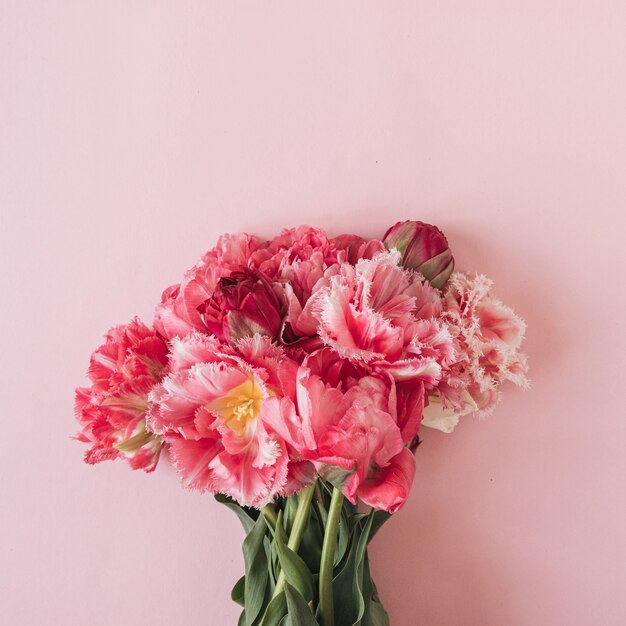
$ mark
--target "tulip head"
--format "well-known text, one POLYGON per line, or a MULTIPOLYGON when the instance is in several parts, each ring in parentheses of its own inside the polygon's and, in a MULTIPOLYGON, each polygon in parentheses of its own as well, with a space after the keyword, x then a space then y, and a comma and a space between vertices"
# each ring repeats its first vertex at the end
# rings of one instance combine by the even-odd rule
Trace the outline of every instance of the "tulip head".
POLYGON ((268 336, 274 341, 279 335, 282 325, 282 308, 281 301, 269 282, 262 274, 247 269, 233 272, 229 276, 221 278, 213 295, 197 308, 208 330, 221 339, 234 343, 243 338, 258 334, 268 336))
POLYGON ((396 224, 387 231, 383 239, 385 246, 389 249, 396 249, 402 254, 401 263, 404 267, 421 273, 430 283, 434 288, 443 289, 454 269, 454 260, 445 235, 435 226, 418 221, 404 221, 396 224))

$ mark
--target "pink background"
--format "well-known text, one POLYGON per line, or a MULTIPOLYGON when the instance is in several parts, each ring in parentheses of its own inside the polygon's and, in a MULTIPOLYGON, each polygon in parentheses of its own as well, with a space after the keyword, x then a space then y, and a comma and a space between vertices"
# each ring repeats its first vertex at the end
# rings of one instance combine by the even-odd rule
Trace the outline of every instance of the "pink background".
POLYGON ((175 282, 222 231, 246 230, 268 236, 284 226, 311 222, 335 234, 350 230, 377 237, 396 219, 417 218, 437 223, 448 234, 460 268, 491 274, 500 295, 528 320, 533 389, 526 393, 510 388, 495 417, 482 422, 467 418, 451 437, 429 430, 417 456, 418 472, 409 503, 373 544, 374 571, 394 626, 606 626, 626 623, 624 576, 626 548, 624 373, 626 366, 624 269, 626 188, 626 4, 621 0, 494 0, 425 2, 32 2, 4 0, 0 20, 0 212, 2 379, 0 623, 14 625, 229 625, 237 621, 228 590, 241 573, 241 531, 234 516, 210 498, 182 491, 172 470, 164 465, 151 477, 115 462, 93 468, 82 463, 83 447, 73 441, 72 395, 104 330, 138 313, 148 319, 163 287, 175 282))

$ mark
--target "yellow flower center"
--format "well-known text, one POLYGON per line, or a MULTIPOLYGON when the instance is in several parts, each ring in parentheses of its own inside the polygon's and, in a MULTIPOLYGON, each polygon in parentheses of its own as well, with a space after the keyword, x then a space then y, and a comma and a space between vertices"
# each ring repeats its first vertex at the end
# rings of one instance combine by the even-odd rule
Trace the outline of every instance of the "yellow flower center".
POLYGON ((210 411, 221 416, 225 425, 238 435, 243 436, 249 424, 255 420, 259 414, 263 397, 263 391, 251 376, 247 381, 233 388, 226 394, 220 398, 213 401, 207 407, 210 411))

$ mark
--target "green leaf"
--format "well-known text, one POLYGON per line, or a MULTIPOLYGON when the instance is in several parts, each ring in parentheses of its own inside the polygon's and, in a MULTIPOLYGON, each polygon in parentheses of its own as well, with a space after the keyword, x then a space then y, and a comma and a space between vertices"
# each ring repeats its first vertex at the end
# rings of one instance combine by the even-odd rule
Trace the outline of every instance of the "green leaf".
POLYGON ((276 527, 274 531, 274 537, 271 546, 272 566, 274 574, 274 579, 277 580, 282 568, 282 566, 279 561, 278 554, 278 543, 287 544, 288 540, 284 527, 283 514, 282 509, 278 514, 276 527))
POLYGON ((364 513, 362 513, 356 512, 349 516, 349 527, 354 530, 354 527, 362 522, 362 520, 366 519, 368 515, 364 513))
POLYGON ((287 617, 281 621, 281 626, 319 626, 318 622, 316 621, 310 608, 304 597, 293 587, 289 583, 285 583, 285 594, 288 611, 287 617))
POLYGON ((283 525, 287 533, 290 533, 292 528, 295 517, 298 504, 297 498, 293 497, 287 497, 285 505, 283 519, 283 525))
POLYGON ((363 617, 361 624, 363 626, 389 626, 389 618, 387 613, 381 603, 372 599, 369 604, 369 609, 363 617))
POLYGON ((335 623, 347 626, 359 626, 365 610, 365 603, 363 595, 363 582, 364 562, 369 534, 374 516, 370 514, 363 525, 361 517, 357 519, 352 531, 350 549, 345 564, 333 582, 333 594, 335 610, 335 623), (346 600, 351 597, 352 602, 346 600))
POLYGON ((246 617, 246 626, 251 626, 262 609, 269 576, 267 558, 264 546, 264 540, 267 530, 263 516, 259 516, 252 529, 243 542, 243 549, 245 568, 244 602, 246 617))
POLYGON ((307 602, 312 600, 314 594, 313 577, 309 569, 303 559, 286 545, 285 538, 282 533, 275 532, 275 540, 276 548, 282 571, 284 572, 286 582, 287 582, 297 589, 300 594, 305 598, 307 602))
POLYGON ((236 513, 242 524, 247 535, 249 533, 257 520, 259 516, 259 511, 249 507, 243 507, 231 498, 223 494, 218 493, 214 496, 216 501, 225 505, 236 513))
POLYGON ((389 618, 384 608, 378 599, 376 587, 371 577, 368 554, 366 553, 364 559, 363 582, 363 594, 365 601, 365 609, 361 623, 361 626, 389 626, 389 618))
POLYGON ((383 510, 377 510, 373 512, 373 519, 372 526, 369 537, 368 543, 371 542, 374 537, 383 525, 385 523, 392 517, 392 514, 387 512, 383 510))
POLYGON ((353 611, 349 599, 352 595, 353 580, 355 575, 355 562, 357 546, 361 528, 357 527, 351 537, 350 548, 343 565, 333 580, 333 599, 335 618, 335 624, 352 624, 353 611))
POLYGON ((318 512, 314 506, 311 512, 311 517, 303 534, 300 546, 298 552, 307 565, 310 571, 314 574, 319 573, 323 537, 318 518, 318 512))
POLYGON ((289 541, 285 530, 285 524, 282 510, 278 512, 277 522, 274 535, 274 540, 285 544, 289 541))
POLYGON ((353 596, 357 610, 357 616, 352 626, 359 626, 365 610, 365 603, 363 595, 363 583, 364 563, 367 552, 367 546, 372 525, 373 519, 373 515, 371 512, 366 521, 358 543, 356 555, 356 570, 353 585, 353 596))
POLYGON ((239 604, 243 607, 244 606, 245 586, 245 576, 242 576, 235 584, 232 589, 231 594, 231 599, 235 602, 239 604))
POLYGON ((321 532, 323 533, 327 522, 328 512, 324 502, 315 502, 314 505, 316 511, 317 517, 321 532))
POLYGON ((282 592, 274 597, 269 604, 268 604, 262 620, 259 626, 278 626, 285 615, 287 611, 287 606, 285 594, 286 593, 282 592))
POLYGON ((352 504, 346 497, 343 501, 343 507, 345 511, 347 517, 349 517, 358 513, 358 508, 356 504, 352 504))
POLYGON ((338 536, 334 560, 334 566, 337 566, 341 562, 345 555, 348 547, 350 536, 348 521, 344 510, 342 510, 339 526, 338 536))

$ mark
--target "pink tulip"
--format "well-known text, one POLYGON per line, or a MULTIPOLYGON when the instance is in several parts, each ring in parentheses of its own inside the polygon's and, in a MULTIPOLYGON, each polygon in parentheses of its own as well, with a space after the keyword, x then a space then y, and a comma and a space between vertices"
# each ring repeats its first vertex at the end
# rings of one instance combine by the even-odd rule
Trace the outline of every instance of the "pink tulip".
POLYGON ((445 327, 433 318, 421 319, 422 313, 430 315, 441 309, 441 297, 435 289, 422 283, 417 275, 398 266, 398 251, 377 254, 372 260, 361 259, 355 267, 347 264, 341 266, 341 272, 329 279, 327 286, 321 287, 313 297, 314 305, 310 308, 319 321, 318 332, 323 342, 345 358, 366 364, 373 369, 388 372, 397 380, 421 380, 432 386, 440 379, 442 368, 452 355, 452 340, 445 327))
POLYGON ((92 386, 76 389, 76 415, 83 428, 76 438, 91 445, 85 456, 86 463, 94 463, 120 457, 125 458, 133 468, 151 471, 156 467, 162 444, 161 437, 155 435, 146 428, 146 414, 148 410, 148 395, 161 377, 167 362, 167 348, 165 340, 135 317, 129 324, 112 328, 106 336, 105 341, 92 355, 88 372, 92 386))
POLYGON ((454 259, 448 245, 445 235, 435 226, 418 221, 402 221, 389 228, 383 239, 385 246, 389 249, 397 249, 402 255, 402 265, 423 275, 433 287, 440 289, 444 287, 454 269, 454 259))
POLYGON ((152 406, 149 418, 150 427, 165 437, 170 444, 173 463, 186 486, 204 491, 225 493, 245 505, 260 507, 284 492, 288 480, 289 460, 285 443, 271 428, 271 423, 280 422, 282 413, 292 405, 289 382, 294 380, 297 365, 292 363, 282 349, 272 345, 269 338, 258 335, 244 339, 235 348, 209 335, 194 333, 182 339, 174 339, 172 343, 170 373, 151 394, 152 406))
POLYGON ((280 413, 275 412, 269 417, 268 424, 285 442, 291 458, 312 461, 321 474, 341 486, 345 495, 353 502, 360 498, 367 503, 389 511, 396 511, 407 497, 413 478, 414 467, 411 454, 404 446, 414 441, 421 419, 425 389, 420 381, 396 385, 390 376, 368 374, 366 369, 338 356, 333 350, 325 348, 307 356, 297 375, 296 405, 284 403, 280 413), (409 461, 403 451, 408 452, 409 461))
POLYGON ((481 417, 490 414, 500 399, 500 387, 506 380, 522 387, 528 387, 527 373, 528 367, 526 356, 521 350, 525 329, 524 321, 492 294, 493 282, 484 276, 455 273, 451 278, 445 293, 442 317, 453 335, 458 357, 445 371, 430 405, 425 412, 425 425, 451 433, 462 415, 473 413, 481 417))
POLYGON ((220 237, 215 247, 207 252, 194 267, 187 271, 181 283, 170 287, 163 292, 161 302, 157 307, 155 313, 155 327, 165 338, 183 337, 195 330, 206 330, 197 308, 212 296, 221 278, 248 266, 252 255, 267 245, 261 239, 242 233, 233 235, 224 235, 220 237))
POLYGON ((250 270, 235 271, 220 279, 216 288, 211 297, 198 307, 202 320, 209 331, 219 338, 234 343, 245 337, 249 337, 256 334, 268 336, 273 340, 278 339, 282 326, 282 304, 276 292, 266 278, 261 273, 250 270))
POLYGON ((413 455, 404 447, 400 430, 393 416, 378 405, 375 396, 367 392, 357 396, 337 425, 325 428, 318 445, 318 463, 324 464, 320 470, 323 476, 328 469, 333 473, 332 465, 350 469, 342 489, 344 494, 351 502, 356 503, 357 497, 370 506, 394 512, 400 508, 408 496, 414 473, 413 455))

